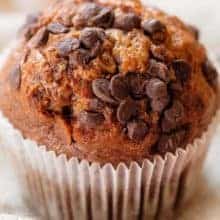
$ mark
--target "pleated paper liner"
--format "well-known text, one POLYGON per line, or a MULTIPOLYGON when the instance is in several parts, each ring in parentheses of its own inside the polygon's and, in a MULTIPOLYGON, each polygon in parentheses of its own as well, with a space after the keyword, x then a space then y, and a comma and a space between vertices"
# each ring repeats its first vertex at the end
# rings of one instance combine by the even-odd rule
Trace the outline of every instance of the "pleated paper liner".
POLYGON ((90 164, 85 160, 79 161, 75 158, 69 160, 63 155, 57 157, 54 152, 47 152, 45 148, 37 146, 35 142, 23 139, 22 135, 14 128, 2 114, 0 116, 0 143, 15 166, 15 171, 22 185, 26 192, 24 196, 29 205, 39 212, 42 219, 56 219, 63 220, 67 219, 80 220, 85 220, 89 219, 96 220, 134 220, 159 219, 170 220, 174 211, 179 204, 187 201, 190 197, 196 185, 207 150, 210 141, 220 117, 220 113, 218 113, 206 132, 192 144, 187 146, 186 149, 178 149, 175 154, 167 153, 164 159, 157 155, 154 161, 144 160, 141 166, 134 162, 131 163, 129 167, 122 163, 115 169, 110 163, 102 167, 98 164, 94 163, 90 164))

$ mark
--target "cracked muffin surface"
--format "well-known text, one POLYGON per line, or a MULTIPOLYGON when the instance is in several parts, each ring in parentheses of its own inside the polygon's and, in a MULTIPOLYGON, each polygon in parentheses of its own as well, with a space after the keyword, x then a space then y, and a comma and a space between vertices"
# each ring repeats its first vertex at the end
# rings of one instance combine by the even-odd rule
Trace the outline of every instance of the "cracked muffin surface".
POLYGON ((1 95, 0 106, 4 114, 8 117, 15 127, 22 131, 24 137, 34 140, 59 154, 64 153, 70 158, 75 157, 93 162, 117 164, 121 162, 141 161, 146 158, 152 159, 156 154, 164 155, 168 152, 175 152, 177 148, 185 148, 187 144, 192 142, 206 130, 217 108, 217 71, 207 56, 206 50, 199 41, 199 31, 194 27, 184 23, 176 17, 169 15, 158 9, 148 6, 143 6, 138 0, 120 1, 96 0, 98 1, 66 0, 57 2, 45 11, 28 16, 25 24, 20 28, 17 46, 11 53, 1 71, 1 78, 0 91, 1 95))

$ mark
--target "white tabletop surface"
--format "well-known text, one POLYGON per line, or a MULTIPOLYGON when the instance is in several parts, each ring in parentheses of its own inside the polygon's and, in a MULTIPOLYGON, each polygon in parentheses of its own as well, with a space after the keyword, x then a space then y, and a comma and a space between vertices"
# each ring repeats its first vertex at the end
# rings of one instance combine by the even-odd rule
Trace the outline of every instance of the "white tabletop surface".
MULTIPOLYGON (((210 150, 204 169, 204 181, 198 182, 198 192, 193 201, 178 214, 177 220, 220 220, 220 170, 219 166, 220 158, 220 125, 212 144, 210 150)), ((177 1, 171 0, 146 0, 145 2, 160 6, 172 14, 176 14, 181 17, 186 21, 198 25, 202 31, 202 41, 210 48, 214 51, 220 49, 220 4, 219 0, 201 0, 192 2, 192 0, 177 1)), ((16 209, 20 214, 29 212, 23 203, 21 197, 20 190, 13 176, 9 166, 0 154, 0 213, 7 212, 14 212, 16 209)), ((7 14, 0 11, 0 48, 7 44, 14 38, 16 31, 16 27, 22 23, 24 16, 23 14, 7 14)), ((18 219, 18 217, 6 216, 0 216, 0 219, 18 219)))

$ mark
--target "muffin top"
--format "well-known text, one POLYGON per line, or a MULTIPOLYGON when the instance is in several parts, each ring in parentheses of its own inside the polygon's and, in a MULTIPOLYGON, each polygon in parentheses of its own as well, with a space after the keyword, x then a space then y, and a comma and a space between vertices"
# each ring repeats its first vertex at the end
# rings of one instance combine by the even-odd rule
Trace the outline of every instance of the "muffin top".
MULTIPOLYGON (((18 58, 16 64, 10 67, 9 85, 12 93, 19 93, 20 101, 29 103, 29 112, 35 111, 47 118, 59 118, 67 129, 66 134, 69 144, 68 157, 74 156, 92 161, 117 163, 123 161, 128 162, 132 160, 140 161, 144 158, 151 158, 156 154, 163 155, 167 152, 174 152, 179 147, 183 148, 202 134, 207 127, 216 109, 217 101, 217 72, 207 57, 205 49, 199 42, 199 32, 195 27, 185 24, 176 17, 168 15, 160 10, 149 6, 144 6, 137 0, 100 0, 94 1, 72 0, 56 1, 53 6, 43 12, 29 15, 25 24, 20 31, 19 44, 17 49, 18 58)), ((51 145, 48 141, 40 141, 40 144, 51 145)), ((29 137, 28 132, 24 136, 29 137)), ((59 139, 56 144, 59 145, 59 139)))

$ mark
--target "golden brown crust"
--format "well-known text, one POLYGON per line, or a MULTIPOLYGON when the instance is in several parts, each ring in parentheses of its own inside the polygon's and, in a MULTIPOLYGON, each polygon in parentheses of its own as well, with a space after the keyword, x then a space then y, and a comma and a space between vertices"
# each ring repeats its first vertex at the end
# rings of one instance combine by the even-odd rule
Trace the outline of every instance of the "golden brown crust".
POLYGON ((184 147, 202 134, 207 127, 216 110, 217 97, 216 80, 216 71, 208 61, 205 50, 198 40, 198 33, 178 19, 154 8, 142 6, 139 1, 110 1, 102 0, 96 1, 98 6, 91 12, 95 6, 90 6, 89 13, 95 13, 96 17, 86 18, 82 8, 87 4, 84 0, 59 1, 45 12, 29 19, 22 32, 26 39, 20 39, 19 45, 11 54, 1 72, 1 82, 0 91, 1 95, 0 106, 4 113, 16 127, 21 130, 25 137, 35 140, 40 144, 46 145, 49 150, 53 150, 58 154, 64 153, 69 157, 75 156, 82 159, 104 163, 110 162, 116 164, 123 161, 128 163, 133 160, 140 161, 144 158, 151 158, 158 153, 162 155, 168 151, 174 152, 177 147, 184 147), (103 14, 108 17, 100 19, 103 14))

